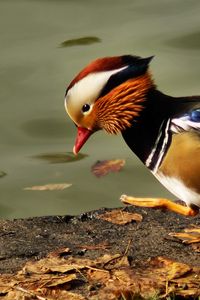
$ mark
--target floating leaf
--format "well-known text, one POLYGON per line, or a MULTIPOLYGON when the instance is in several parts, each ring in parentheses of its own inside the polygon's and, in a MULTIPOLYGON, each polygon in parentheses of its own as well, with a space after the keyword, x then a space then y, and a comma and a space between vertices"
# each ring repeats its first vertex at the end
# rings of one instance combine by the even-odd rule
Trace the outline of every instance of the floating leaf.
POLYGON ((107 175, 110 172, 116 172, 120 171, 125 164, 125 160, 121 159, 115 159, 113 160, 108 160, 98 161, 93 165, 91 169, 93 173, 96 177, 99 177, 107 175))
POLYGON ((59 190, 63 190, 70 187, 73 184, 69 183, 57 183, 55 184, 49 184, 36 186, 28 187, 24 188, 24 190, 41 191, 48 191, 59 190))
POLYGON ((131 221, 141 222, 142 220, 142 215, 135 213, 131 213, 121 210, 117 209, 109 212, 107 212, 98 216, 97 218, 102 219, 115 224, 123 225, 133 222, 131 221))
POLYGON ((87 45, 95 43, 97 43, 101 42, 101 39, 97 37, 93 36, 88 36, 79 38, 71 39, 65 41, 60 44, 60 47, 68 47, 80 45, 87 45))
POLYGON ((69 152, 65 153, 51 153, 41 154, 33 157, 35 158, 44 160, 52 164, 62 163, 66 163, 78 161, 88 156, 88 155, 80 153, 78 155, 74 155, 72 152, 69 152))

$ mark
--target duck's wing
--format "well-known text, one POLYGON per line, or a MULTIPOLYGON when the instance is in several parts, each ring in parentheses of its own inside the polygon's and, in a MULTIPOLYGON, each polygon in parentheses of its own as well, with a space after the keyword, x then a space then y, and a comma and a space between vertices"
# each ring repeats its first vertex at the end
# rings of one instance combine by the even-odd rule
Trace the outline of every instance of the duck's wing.
POLYGON ((173 133, 177 133, 185 131, 195 131, 200 134, 200 97, 198 96, 196 97, 186 97, 182 103, 182 106, 183 110, 179 113, 174 116, 171 120, 171 124, 170 128, 173 133))
POLYGON ((173 118, 171 122, 171 128, 172 132, 176 133, 184 131, 196 131, 200 133, 200 108, 190 111, 189 113, 177 118, 173 118))

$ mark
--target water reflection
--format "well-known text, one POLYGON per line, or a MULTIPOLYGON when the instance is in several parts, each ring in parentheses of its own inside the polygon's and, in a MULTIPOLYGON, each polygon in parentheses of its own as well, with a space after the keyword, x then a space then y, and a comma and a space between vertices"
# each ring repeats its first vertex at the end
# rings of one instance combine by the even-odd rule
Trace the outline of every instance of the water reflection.
POLYGON ((0 178, 1 178, 7 175, 4 171, 0 171, 0 178))
POLYGON ((47 163, 55 164, 64 163, 75 162, 83 159, 88 156, 88 155, 80 153, 77 155, 75 155, 71 152, 68 152, 64 153, 50 153, 40 154, 33 157, 39 159, 49 162, 47 163))
POLYGON ((22 130, 29 136, 36 138, 40 137, 45 138, 54 138, 54 139, 66 137, 68 133, 68 129, 67 124, 64 119, 62 120, 57 119, 53 118, 48 118, 46 119, 34 119, 26 122, 21 125, 22 130))
POLYGON ((179 36, 175 38, 167 40, 166 43, 167 45, 178 48, 185 49, 190 49, 199 50, 200 48, 200 31, 196 31, 198 32, 193 32, 189 34, 179 36))

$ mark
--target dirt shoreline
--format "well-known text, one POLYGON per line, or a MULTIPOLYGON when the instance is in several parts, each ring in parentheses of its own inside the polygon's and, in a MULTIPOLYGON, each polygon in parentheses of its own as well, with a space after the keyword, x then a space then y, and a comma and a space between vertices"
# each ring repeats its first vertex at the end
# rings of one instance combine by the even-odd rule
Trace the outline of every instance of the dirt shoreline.
MULTIPOLYGON (((131 268, 142 268, 146 262, 157 257, 162 257, 197 268, 200 268, 200 244, 196 243, 186 244, 176 237, 169 235, 172 233, 182 232, 187 228, 195 228, 200 227, 200 217, 198 216, 192 218, 180 216, 174 213, 166 211, 132 207, 126 207, 124 208, 118 208, 120 214, 127 213, 136 213, 142 216, 142 221, 128 221, 125 225, 114 224, 101 218, 108 212, 114 211, 116 209, 101 209, 76 216, 50 216, 11 220, 0 220, 0 274, 9 274, 14 275, 18 271, 22 269, 27 261, 31 261, 36 262, 49 254, 50 252, 65 248, 70 250, 70 255, 76 258, 80 258, 94 260, 106 254, 114 255, 117 253, 121 255, 127 255, 129 262, 131 268)), ((8 299, 2 298, 0 293, 0 299, 8 299)))

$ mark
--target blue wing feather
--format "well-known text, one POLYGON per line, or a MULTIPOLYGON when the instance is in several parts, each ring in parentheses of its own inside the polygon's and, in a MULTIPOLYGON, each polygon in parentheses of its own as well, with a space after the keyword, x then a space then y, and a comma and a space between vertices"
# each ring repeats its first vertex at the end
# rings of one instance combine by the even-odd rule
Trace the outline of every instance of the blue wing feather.
POLYGON ((200 131, 200 108, 197 108, 182 116, 178 118, 175 118, 171 120, 171 127, 172 132, 176 133, 184 131, 200 131))
POLYGON ((189 115, 190 120, 193 122, 198 122, 196 123, 200 122, 200 109, 195 109, 197 110, 192 110, 189 115))

